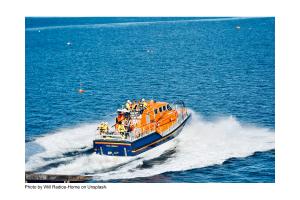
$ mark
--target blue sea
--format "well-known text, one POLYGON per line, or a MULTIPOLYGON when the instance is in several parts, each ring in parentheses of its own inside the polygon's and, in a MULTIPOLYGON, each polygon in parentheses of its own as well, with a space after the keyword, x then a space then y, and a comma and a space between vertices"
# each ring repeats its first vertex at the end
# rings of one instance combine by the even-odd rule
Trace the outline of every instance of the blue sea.
POLYGON ((26 17, 25 22, 25 65, 26 97, 25 101, 26 117, 26 171, 33 171, 42 173, 88 175, 94 176, 91 182, 190 182, 197 183, 220 182, 275 182, 275 18, 206 17, 128 17, 42 18, 26 17), (183 99, 192 114, 192 119, 177 138, 135 158, 102 157, 93 153, 92 141, 95 136, 97 124, 103 120, 113 123, 115 111, 128 99, 141 99, 141 98, 172 102, 183 99), (83 89, 85 93, 79 93, 78 89, 83 89))

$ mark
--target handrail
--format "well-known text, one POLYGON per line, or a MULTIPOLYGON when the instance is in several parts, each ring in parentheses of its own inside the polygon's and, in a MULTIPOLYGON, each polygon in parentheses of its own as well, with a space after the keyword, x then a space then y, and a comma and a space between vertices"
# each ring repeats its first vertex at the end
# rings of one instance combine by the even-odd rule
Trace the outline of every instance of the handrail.
MULTIPOLYGON (((100 135, 98 134, 96 135, 101 137, 101 139, 108 140, 112 139, 112 136, 115 140, 116 139, 119 141, 129 141, 131 142, 146 136, 150 134, 155 129, 151 129, 138 137, 135 137, 133 132, 129 132, 129 138, 125 139, 120 135, 112 134, 106 134, 100 135), (103 137, 104 136, 106 137, 103 137)), ((168 134, 172 131, 178 126, 175 126, 183 122, 187 116, 184 116, 186 117, 180 119, 178 118, 177 117, 176 123, 172 124, 173 125, 169 127, 168 130, 163 133, 163 135, 167 135, 168 134)), ((152 124, 148 124, 146 125, 150 125, 152 124)))
MULTIPOLYGON (((131 131, 128 132, 129 136, 127 139, 122 138, 122 137, 119 133, 115 131, 111 132, 113 134, 105 134, 99 135, 100 134, 96 134, 103 139, 110 139, 114 138, 119 140, 123 140, 132 141, 145 136, 151 133, 157 129, 157 122, 149 121, 151 122, 139 128, 134 127, 136 128, 134 129, 140 129, 140 133, 138 137, 135 134, 135 132, 131 131)), ((186 118, 188 114, 186 109, 185 104, 182 100, 177 100, 170 104, 172 107, 172 109, 176 110, 178 114, 177 120, 171 120, 172 124, 171 125, 166 132, 168 132, 173 129, 174 126, 180 122, 181 122, 186 118)), ((129 111, 131 119, 134 120, 139 120, 139 118, 142 114, 138 111, 134 110, 130 110, 132 111, 129 111)), ((149 112, 150 117, 155 117, 155 116, 154 112, 149 112)), ((169 123, 163 123, 165 124, 160 124, 160 126, 162 126, 169 123)), ((158 119, 160 119, 166 114, 164 114, 158 119)), ((148 106, 145 110, 150 109, 148 106)), ((124 108, 123 106, 122 104, 122 108, 124 108)))

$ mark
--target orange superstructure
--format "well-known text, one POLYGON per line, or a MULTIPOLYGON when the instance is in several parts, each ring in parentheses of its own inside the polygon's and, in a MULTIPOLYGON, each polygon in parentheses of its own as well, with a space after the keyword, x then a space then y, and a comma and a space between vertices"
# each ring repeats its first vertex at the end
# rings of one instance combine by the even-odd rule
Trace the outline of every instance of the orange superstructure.
POLYGON ((135 127, 141 130, 141 134, 147 133, 153 131, 155 131, 161 134, 163 132, 167 130, 173 125, 177 122, 178 113, 176 110, 172 109, 168 103, 164 102, 155 102, 152 100, 148 102, 147 101, 148 106, 142 113, 138 122, 135 127))

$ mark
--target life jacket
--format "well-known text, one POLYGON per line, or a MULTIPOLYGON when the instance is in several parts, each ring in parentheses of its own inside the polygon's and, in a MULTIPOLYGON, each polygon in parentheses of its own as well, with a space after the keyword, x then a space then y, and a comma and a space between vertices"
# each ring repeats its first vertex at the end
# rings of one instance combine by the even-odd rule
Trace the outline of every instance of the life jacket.
POLYGON ((100 123, 98 127, 99 130, 100 128, 100 130, 104 129, 105 124, 101 123, 100 123))
POLYGON ((132 108, 132 104, 128 103, 127 104, 126 102, 125 107, 127 110, 131 110, 132 108))
POLYGON ((147 102, 143 102, 143 107, 146 108, 147 108, 147 104, 148 106, 147 102))
POLYGON ((104 131, 108 131, 108 127, 105 123, 100 129, 104 131))
POLYGON ((125 132, 125 128, 123 124, 119 124, 118 126, 118 130, 120 133, 125 132))
POLYGON ((122 114, 121 114, 119 115, 118 115, 116 119, 116 123, 118 123, 122 122, 125 118, 126 117, 122 114))
POLYGON ((100 125, 100 130, 105 130, 105 125, 103 124, 100 125))
POLYGON ((135 110, 136 110, 137 105, 135 101, 132 105, 132 109, 135 110))
POLYGON ((98 128, 98 129, 100 132, 99 131, 100 134, 104 133, 108 131, 108 127, 104 124, 101 123, 98 128))
POLYGON ((139 102, 139 107, 142 108, 143 108, 143 102, 139 102))

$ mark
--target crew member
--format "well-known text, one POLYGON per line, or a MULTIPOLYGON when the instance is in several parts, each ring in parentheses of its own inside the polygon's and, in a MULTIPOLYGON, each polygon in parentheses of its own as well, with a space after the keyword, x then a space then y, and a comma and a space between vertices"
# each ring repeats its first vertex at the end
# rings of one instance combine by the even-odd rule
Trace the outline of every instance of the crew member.
POLYGON ((116 124, 118 124, 122 122, 125 118, 124 114, 120 112, 119 114, 118 112, 118 116, 116 118, 116 124))
POLYGON ((105 134, 107 134, 109 131, 109 127, 108 122, 105 122, 104 125, 103 129, 105 134))
POLYGON ((134 99, 132 105, 132 110, 135 111, 136 111, 137 107, 137 103, 134 99))
POLYGON ((139 101, 139 109, 142 110, 143 110, 143 101, 139 101))
POLYGON ((97 128, 98 131, 99 129, 99 134, 101 134, 101 129, 103 125, 103 122, 101 122, 97 128))
POLYGON ((145 100, 146 99, 142 99, 139 104, 140 109, 140 113, 141 115, 146 108, 147 108, 147 104, 145 100))
POLYGON ((136 112, 140 112, 140 105, 141 103, 139 99, 136 103, 135 110, 136 112))
POLYGON ((148 105, 146 101, 144 100, 146 99, 142 99, 143 110, 144 109, 146 109, 148 105))
POLYGON ((123 122, 124 122, 124 126, 128 133, 129 131, 130 133, 130 126, 131 120, 127 118, 125 118, 123 122))
POLYGON ((124 126, 121 122, 119 125, 118 123, 118 131, 121 135, 123 137, 127 137, 125 135, 125 131, 126 131, 124 126))
POLYGON ((132 107, 132 104, 130 100, 127 100, 127 104, 126 102, 125 107, 128 111, 131 111, 132 107))
POLYGON ((108 123, 106 122, 101 122, 97 129, 98 131, 99 129, 99 134, 104 134, 108 133, 108 123))

